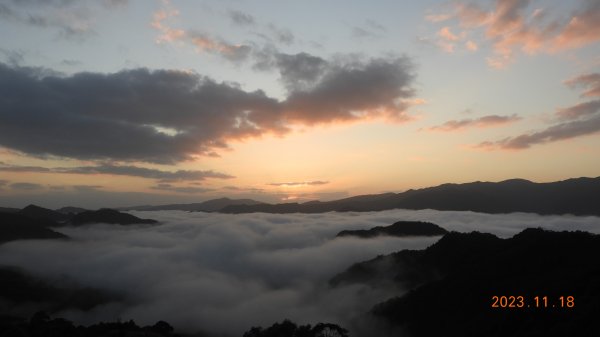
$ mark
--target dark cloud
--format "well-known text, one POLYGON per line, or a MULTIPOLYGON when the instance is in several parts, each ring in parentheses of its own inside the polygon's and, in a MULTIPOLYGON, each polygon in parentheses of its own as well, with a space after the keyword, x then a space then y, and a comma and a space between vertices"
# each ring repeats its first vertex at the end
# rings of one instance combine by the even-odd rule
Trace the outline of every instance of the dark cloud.
POLYGON ((450 120, 441 125, 428 128, 428 130, 435 131, 454 131, 472 127, 483 128, 487 127, 491 127, 503 125, 515 122, 521 120, 521 117, 515 115, 505 116, 493 115, 489 115, 474 119, 450 120))
POLYGON ((595 100, 577 104, 573 106, 566 108, 560 109, 555 113, 559 120, 573 120, 588 116, 594 115, 600 111, 600 100, 595 100))
POLYGON ((228 13, 229 18, 233 21, 232 22, 238 25, 243 26, 251 26, 255 24, 256 23, 254 17, 251 15, 238 10, 230 10, 228 13))
MULTIPOLYGON (((0 64, 0 145, 34 156, 54 156, 93 160, 139 161, 161 163, 172 163, 193 158, 199 155, 214 155, 215 151, 225 148, 230 140, 259 136, 268 133, 286 134, 292 124, 334 123, 376 117, 406 118, 405 111, 407 105, 401 101, 412 96, 413 66, 406 57, 395 58, 330 62, 312 82, 300 90, 292 89, 285 100, 281 101, 271 98, 261 91, 248 92, 231 83, 220 83, 198 74, 180 71, 139 69, 127 70, 111 74, 77 73, 71 76, 60 76, 38 69, 11 67, 0 64)), ((306 69, 297 67, 299 71, 282 71, 288 76, 301 73, 306 69)), ((286 69, 296 69, 288 64, 286 69)))
POLYGON ((208 178, 227 179, 233 178, 233 176, 212 171, 188 170, 166 171, 136 166, 104 164, 96 166, 66 167, 58 167, 50 168, 34 166, 9 165, 0 161, 0 171, 11 172, 57 173, 66 174, 98 174, 119 175, 155 179, 163 182, 186 181, 195 181, 204 180, 208 178))
POLYGON ((565 83, 572 88, 577 87, 581 87, 587 90, 581 94, 581 97, 600 97, 600 73, 591 73, 583 75, 577 77, 566 81, 565 83))
POLYGON ((97 185, 72 185, 74 186, 69 186, 76 191, 81 192, 85 192, 92 191, 103 188, 103 186, 97 185))
POLYGON ((152 189, 157 190, 173 192, 180 193, 193 194, 200 193, 204 193, 209 192, 214 190, 212 189, 199 187, 189 186, 174 186, 170 184, 165 183, 161 183, 151 187, 152 189))
POLYGON ((589 119, 571 121, 552 126, 540 131, 509 138, 495 142, 483 142, 478 147, 487 148, 520 149, 525 149, 537 144, 559 141, 596 133, 600 131, 600 113, 589 119))
POLYGON ((237 87, 224 83, 219 83, 199 75, 175 71, 138 69, 109 74, 79 73, 69 77, 40 77, 29 69, 15 68, 0 65, 0 145, 33 155, 51 155, 84 159, 111 159, 169 163, 189 159, 195 155, 208 154, 216 149, 226 147, 225 139, 248 137, 278 128, 268 122, 278 118, 278 102, 268 97, 262 92, 245 92, 237 87), (171 135, 160 131, 157 126, 175 130, 177 134, 171 135))
POLYGON ((405 112, 409 105, 402 100, 414 96, 412 65, 409 59, 405 57, 387 58, 372 59, 366 62, 356 61, 346 61, 330 63, 321 76, 320 79, 306 89, 291 91, 285 103, 289 120, 309 125, 334 121, 341 122, 359 120, 364 118, 383 117, 398 121, 404 121, 409 119, 405 112))
POLYGON ((7 180, 0 179, 0 187, 7 185, 9 181, 7 180))
POLYGON ((309 88, 322 77, 330 66, 329 62, 320 57, 303 52, 295 54, 289 54, 281 53, 274 49, 267 48, 255 54, 256 62, 254 66, 256 70, 263 70, 263 71, 275 69, 280 73, 280 80, 289 91, 300 90, 305 90, 309 88))
POLYGON ((269 183, 266 185, 277 186, 285 186, 289 187, 300 186, 307 186, 324 185, 330 183, 327 181, 306 181, 302 182, 287 182, 269 183))
POLYGON ((14 183, 10 184, 11 189, 17 190, 28 191, 36 190, 40 190, 44 188, 44 186, 36 183, 20 182, 16 182, 18 183, 14 183))

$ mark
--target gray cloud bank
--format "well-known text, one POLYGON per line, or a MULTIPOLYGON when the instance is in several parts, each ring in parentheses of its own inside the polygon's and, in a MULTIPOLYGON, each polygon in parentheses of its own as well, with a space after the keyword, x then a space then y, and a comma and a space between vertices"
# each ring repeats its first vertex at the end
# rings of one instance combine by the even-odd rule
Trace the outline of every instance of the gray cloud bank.
POLYGON ((407 104, 401 101, 413 96, 413 66, 407 58, 385 58, 332 62, 318 62, 318 70, 299 53, 284 62, 282 73, 287 83, 302 81, 303 86, 290 85, 287 98, 281 101, 267 96, 263 91, 246 92, 235 83, 219 82, 201 75, 184 71, 136 69, 109 74, 91 73, 78 73, 71 76, 60 76, 44 69, 12 67, 0 63, 0 145, 29 155, 65 157, 88 160, 138 161, 171 164, 201 155, 213 155, 233 140, 259 136, 270 133, 281 134, 288 132, 291 125, 309 125, 345 122, 377 117, 405 120, 407 104))
POLYGON ((85 175, 104 174, 128 176, 155 179, 161 182, 190 181, 197 181, 204 180, 208 178, 227 179, 233 178, 233 176, 222 173, 212 171, 188 170, 166 171, 136 166, 126 165, 103 164, 95 166, 63 167, 55 167, 51 168, 35 166, 12 165, 0 161, 0 171, 9 172, 53 173, 66 174, 80 174, 85 175))
POLYGON ((138 227, 95 225, 77 228, 64 228, 64 232, 74 239, 68 242, 38 241, 11 242, 0 246, 0 264, 20 266, 39 276, 54 279, 71 278, 83 285, 126 292, 128 301, 96 308, 90 312, 67 311, 59 314, 85 324, 101 320, 132 319, 141 324, 150 324, 162 318, 182 330, 191 331, 202 329, 220 336, 239 336, 252 325, 269 325, 286 317, 300 323, 335 322, 352 329, 352 337, 373 336, 373 330, 362 331, 354 324, 356 316, 368 310, 372 305, 389 297, 402 293, 401 289, 374 289, 359 284, 332 289, 326 286, 326 280, 355 262, 403 249, 421 249, 433 243, 437 238, 379 238, 366 240, 354 238, 332 239, 342 229, 364 229, 379 225, 388 225, 399 220, 418 220, 434 222, 447 229, 464 232, 478 230, 509 237, 526 227, 541 227, 552 229, 586 230, 599 233, 598 217, 544 216, 522 213, 495 215, 467 212, 457 212, 393 210, 384 212, 356 213, 296 214, 281 215, 261 214, 234 215, 178 212, 138 212, 133 214, 162 220, 162 225, 138 227))

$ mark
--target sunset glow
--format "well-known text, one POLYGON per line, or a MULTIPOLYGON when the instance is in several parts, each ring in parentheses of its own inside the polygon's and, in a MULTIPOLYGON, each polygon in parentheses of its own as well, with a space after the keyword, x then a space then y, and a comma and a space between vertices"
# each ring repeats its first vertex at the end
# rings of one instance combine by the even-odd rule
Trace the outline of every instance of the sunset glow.
POLYGON ((468 1, 378 2, 182 1, 0 1, 0 143, 0 205, 20 208, 30 203, 51 207, 71 205, 90 207, 203 201, 219 197, 246 198, 270 202, 338 199, 361 194, 396 192, 450 182, 491 181, 520 178, 541 182, 600 175, 600 2, 592 0, 564 1, 468 1))

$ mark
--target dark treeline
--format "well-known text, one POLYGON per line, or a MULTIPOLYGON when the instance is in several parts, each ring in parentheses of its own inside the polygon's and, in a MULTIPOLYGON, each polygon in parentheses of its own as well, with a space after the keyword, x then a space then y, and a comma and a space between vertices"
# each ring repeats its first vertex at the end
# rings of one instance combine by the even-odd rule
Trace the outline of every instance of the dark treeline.
POLYGON ((250 330, 244 333, 243 337, 348 337, 348 331, 345 329, 335 324, 329 323, 319 323, 314 326, 309 324, 300 326, 288 320, 284 320, 283 322, 274 324, 268 328, 256 327, 251 328, 250 330))
MULTIPOLYGON (((88 326, 75 325, 71 321, 61 318, 50 318, 45 312, 41 311, 36 313, 29 319, 5 315, 0 315, 0 336, 5 337, 121 337, 201 337, 206 335, 200 333, 192 335, 177 333, 171 325, 164 321, 159 321, 153 325, 140 327, 132 320, 124 322, 102 322, 88 326)), ((280 323, 276 323, 267 328, 253 327, 244 333, 242 337, 348 337, 348 331, 340 326, 330 323, 319 323, 313 326, 309 325, 298 325, 288 320, 284 320, 280 323)))
POLYGON ((76 326, 72 322, 62 318, 56 318, 52 319, 44 312, 38 312, 32 316, 29 320, 17 317, 7 316, 0 316, 0 336, 5 337, 106 337, 110 336, 129 337, 155 337, 182 336, 173 333, 174 329, 171 325, 162 320, 151 326, 140 327, 134 321, 105 323, 103 322, 86 327, 82 326, 76 326))

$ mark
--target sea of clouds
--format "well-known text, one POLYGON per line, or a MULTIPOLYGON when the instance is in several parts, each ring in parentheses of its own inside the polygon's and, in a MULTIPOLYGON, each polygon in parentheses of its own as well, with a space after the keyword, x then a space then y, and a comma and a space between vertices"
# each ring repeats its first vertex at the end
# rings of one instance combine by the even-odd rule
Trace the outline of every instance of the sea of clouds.
POLYGON ((101 320, 133 320, 143 325, 165 320, 181 331, 202 331, 221 336, 240 336, 252 326, 267 326, 287 318, 297 323, 335 322, 356 331, 353 336, 361 335, 356 318, 376 304, 388 298, 403 293, 401 289, 374 289, 365 285, 351 285, 333 288, 327 285, 328 280, 354 263, 404 249, 424 249, 440 237, 417 237, 407 238, 379 237, 371 239, 334 238, 343 229, 361 229, 389 225, 400 220, 416 220, 433 222, 448 230, 463 232, 477 231, 493 233, 505 239, 528 227, 539 227, 556 230, 579 230, 600 233, 600 217, 548 216, 520 213, 494 215, 469 212, 391 210, 382 212, 305 214, 267 214, 261 213, 236 215, 182 211, 131 212, 137 216, 160 220, 160 225, 126 226, 100 224, 57 229, 73 238, 69 241, 55 240, 36 240, 11 242, 0 246, 0 265, 19 266, 37 276, 54 280, 69 279, 81 285, 113 291, 125 295, 123 301, 97 307, 87 312, 69 310, 56 314, 83 324, 95 323, 101 320))

